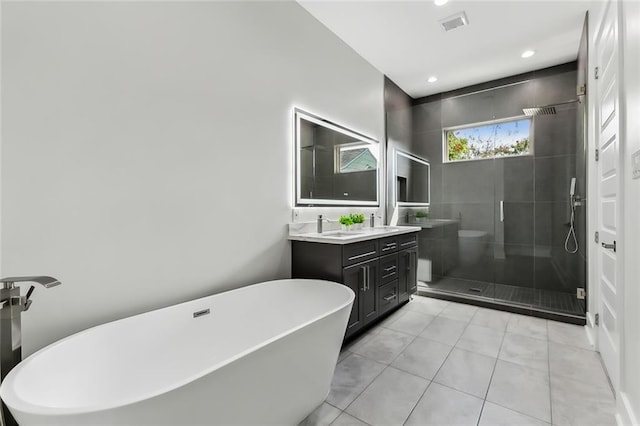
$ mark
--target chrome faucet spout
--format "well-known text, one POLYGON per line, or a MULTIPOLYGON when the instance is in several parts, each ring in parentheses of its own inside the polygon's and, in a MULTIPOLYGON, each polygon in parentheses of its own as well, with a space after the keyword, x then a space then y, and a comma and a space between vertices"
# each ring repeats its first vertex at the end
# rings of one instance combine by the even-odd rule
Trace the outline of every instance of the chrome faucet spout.
POLYGON ((48 276, 26 276, 22 277, 9 277, 0 279, 0 283, 2 283, 5 288, 12 288, 14 283, 19 282, 34 282, 38 283, 42 285, 46 288, 50 288, 61 284, 61 282, 55 278, 48 276))
POLYGON ((323 233, 323 222, 327 222, 327 223, 331 222, 329 219, 323 218, 323 215, 318 215, 317 220, 317 232, 318 234, 323 233))

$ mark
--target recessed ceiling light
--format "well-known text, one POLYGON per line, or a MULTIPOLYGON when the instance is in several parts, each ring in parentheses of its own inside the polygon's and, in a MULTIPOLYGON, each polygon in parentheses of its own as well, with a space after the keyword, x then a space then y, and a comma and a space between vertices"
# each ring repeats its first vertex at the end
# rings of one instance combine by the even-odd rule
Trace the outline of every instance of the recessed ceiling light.
POLYGON ((432 76, 430 77, 429 77, 427 81, 430 83, 433 83, 437 81, 438 80, 437 77, 433 76, 432 76))
POLYGON ((525 50, 521 55, 522 58, 527 58, 532 57, 535 53, 535 51, 531 50, 525 50))
POLYGON ((450 0, 434 0, 434 4, 437 6, 441 6, 447 3, 450 0))

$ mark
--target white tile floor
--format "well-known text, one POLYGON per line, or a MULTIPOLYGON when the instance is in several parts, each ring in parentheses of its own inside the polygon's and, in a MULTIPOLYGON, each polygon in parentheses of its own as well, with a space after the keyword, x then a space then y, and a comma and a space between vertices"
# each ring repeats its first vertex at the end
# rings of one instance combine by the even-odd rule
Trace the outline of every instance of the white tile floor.
POLYGON ((340 355, 328 398, 300 425, 479 425, 483 426, 552 425, 607 426, 615 424, 614 413, 615 402, 598 354, 592 348, 582 327, 428 298, 415 296, 413 300, 369 331, 345 347, 340 355))

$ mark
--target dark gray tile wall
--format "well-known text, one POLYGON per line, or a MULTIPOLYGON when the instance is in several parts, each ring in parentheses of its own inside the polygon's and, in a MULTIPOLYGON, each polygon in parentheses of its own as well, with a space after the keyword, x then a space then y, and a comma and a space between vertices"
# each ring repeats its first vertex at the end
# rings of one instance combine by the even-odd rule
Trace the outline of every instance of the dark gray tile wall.
MULTIPOLYGON (((464 89, 414 101, 411 151, 431 161, 431 217, 458 221, 446 233, 444 228, 421 231, 420 238, 420 256, 432 259, 432 270, 435 277, 450 277, 530 288, 569 292, 584 286, 586 269, 584 252, 574 255, 564 252, 570 212, 568 195, 571 177, 578 177, 578 192, 584 194, 586 175, 584 144, 583 102, 558 106, 556 115, 533 117, 534 154, 529 156, 451 163, 443 163, 443 128, 524 115, 521 108, 547 105, 576 99, 577 65, 572 63, 519 76, 494 83, 493 90, 488 82, 480 92, 472 93, 464 89), (477 243, 482 254, 473 264, 460 260, 457 229, 482 231, 487 233, 486 241, 477 243), (504 201, 504 222, 500 221, 500 201, 504 201)), ((579 243, 584 248, 586 228, 584 209, 576 211, 576 226, 579 243)))
POLYGON ((395 191, 396 179, 395 175, 391 172, 396 150, 400 150, 420 156, 420 153, 412 151, 413 129, 413 117, 412 98, 408 95, 398 86, 389 79, 385 77, 384 82, 384 96, 385 116, 386 138, 386 162, 383 170, 386 177, 386 186, 385 190, 386 196, 386 215, 388 219, 393 214, 395 203, 395 191))
POLYGON ((565 110, 558 110, 556 115, 542 115, 534 117, 535 157, 543 157, 563 155, 576 155, 576 149, 577 107, 575 104, 565 110), (564 125, 558 125, 561 121, 564 125))
POLYGON ((493 175, 496 199, 508 202, 534 202, 534 158, 530 156, 524 157, 514 157, 494 160, 493 175))
POLYGON ((535 158, 535 201, 564 201, 568 203, 568 197, 571 178, 576 176, 575 163, 575 156, 564 156, 547 157, 535 158))

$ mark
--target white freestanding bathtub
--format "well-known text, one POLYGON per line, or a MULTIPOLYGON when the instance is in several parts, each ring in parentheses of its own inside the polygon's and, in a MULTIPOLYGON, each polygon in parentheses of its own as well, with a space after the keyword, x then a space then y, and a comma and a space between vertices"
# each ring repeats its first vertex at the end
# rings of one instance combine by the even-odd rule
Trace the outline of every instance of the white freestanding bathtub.
POLYGON ((0 395, 20 425, 205 425, 228 424, 259 425, 295 425, 323 401, 328 392, 355 294, 346 286, 326 281, 294 279, 266 282, 157 310, 94 327, 59 341, 31 355, 10 372, 1 386, 0 395))

